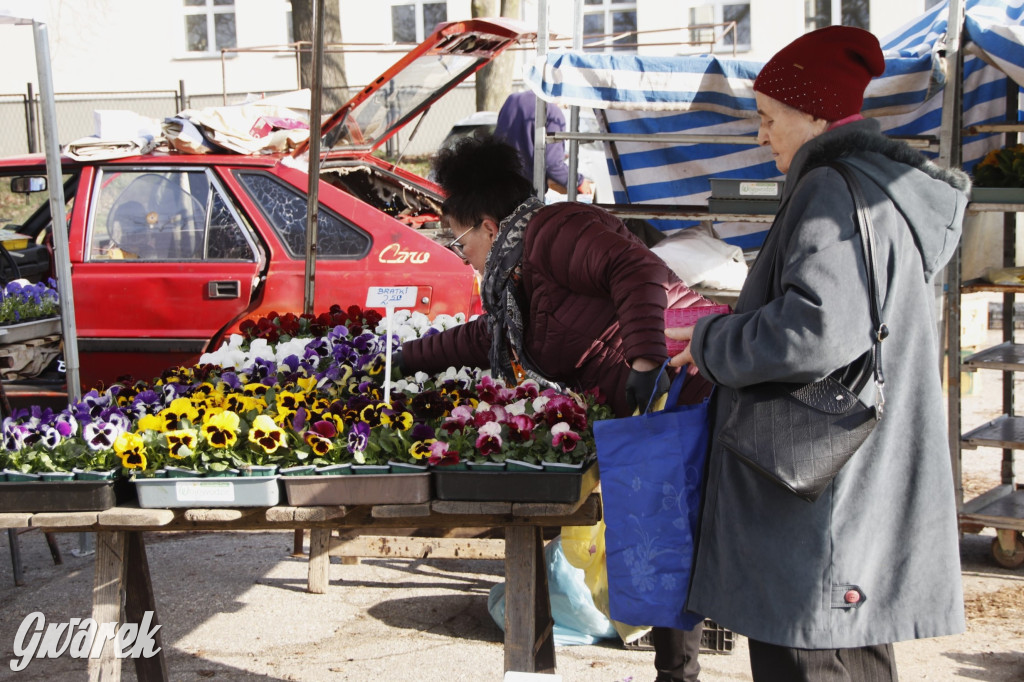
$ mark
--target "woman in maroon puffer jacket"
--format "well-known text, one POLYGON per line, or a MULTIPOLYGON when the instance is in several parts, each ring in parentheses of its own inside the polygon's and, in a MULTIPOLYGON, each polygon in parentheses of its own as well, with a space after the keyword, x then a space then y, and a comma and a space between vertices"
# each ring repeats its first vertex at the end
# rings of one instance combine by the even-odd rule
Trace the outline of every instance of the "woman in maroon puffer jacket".
MULTIPOLYGON (((577 391, 597 388, 620 418, 645 407, 649 398, 668 390, 669 378, 659 374, 660 364, 667 358, 664 309, 711 304, 689 288, 617 218, 594 206, 570 202, 544 206, 519 170, 521 162, 514 148, 491 138, 466 138, 452 149, 440 151, 433 168, 447 198, 443 206, 443 221, 456 237, 448 246, 481 274, 484 315, 439 334, 404 343, 395 362, 405 374, 417 371, 434 373, 461 366, 488 368, 512 384, 532 377, 542 384, 555 382, 577 391)), ((696 680, 700 669, 697 660, 701 626, 690 632, 654 628, 658 681, 696 680)), ((687 381, 691 402, 705 395, 711 386, 697 374, 687 381)))

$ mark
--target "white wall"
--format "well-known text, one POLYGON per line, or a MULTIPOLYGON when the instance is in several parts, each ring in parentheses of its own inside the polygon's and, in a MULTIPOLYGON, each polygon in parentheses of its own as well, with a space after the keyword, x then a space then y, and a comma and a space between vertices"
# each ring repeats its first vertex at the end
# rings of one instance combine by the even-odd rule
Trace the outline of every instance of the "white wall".
MULTIPOLYGON (((182 0, 38 0, 48 13, 55 90, 59 93, 119 90, 176 90, 181 79, 191 94, 219 93, 222 88, 221 60, 217 57, 193 57, 184 53, 182 0)), ((407 46, 387 46, 391 39, 390 0, 334 0, 340 2, 343 39, 349 43, 370 43, 383 46, 376 53, 351 51, 345 55, 350 84, 363 86, 400 58, 407 46)), ((803 32, 803 0, 751 0, 751 51, 739 56, 762 61, 803 32)), ((296 88, 295 61, 290 54, 243 53, 225 59, 226 89, 231 92, 258 92, 296 88)), ((286 3, 282 0, 235 0, 238 47, 283 45, 286 38, 286 3)), ((0 25, 0 53, 5 67, 0 72, 0 94, 24 93, 28 82, 37 83, 31 27, 0 25)), ((637 0, 640 29, 684 27, 690 5, 702 4, 701 0, 637 0)), ((871 29, 881 37, 924 11, 926 0, 871 0, 871 29)), ((569 36, 572 31, 572 0, 549 0, 549 26, 554 32, 569 36)), ((466 19, 470 17, 470 0, 449 0, 448 20, 466 19)), ((672 55, 694 51, 680 45, 643 48, 643 53, 672 55)), ((537 0, 524 0, 523 19, 536 26, 537 0)), ((641 38, 648 42, 667 42, 680 31, 641 38)), ((353 49, 372 50, 370 46, 353 49)))

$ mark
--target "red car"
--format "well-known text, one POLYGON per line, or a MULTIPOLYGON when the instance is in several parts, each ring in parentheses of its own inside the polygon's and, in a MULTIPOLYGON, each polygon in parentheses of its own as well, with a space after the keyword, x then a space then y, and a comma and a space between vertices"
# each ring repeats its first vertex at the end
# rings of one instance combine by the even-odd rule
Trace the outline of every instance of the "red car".
MULTIPOLYGON (((246 319, 256 319, 270 312, 302 312, 304 301, 308 163, 300 150, 292 155, 267 155, 154 153, 115 160, 84 163, 63 159, 69 228, 69 247, 83 387, 129 374, 150 380, 168 367, 193 362, 246 319)), ((326 311, 332 303, 365 305, 369 286, 417 286, 416 309, 432 317, 440 313, 479 312, 480 302, 474 272, 440 242, 439 209, 442 198, 438 186, 373 156, 372 152, 441 96, 524 35, 512 22, 474 20, 445 24, 337 112, 323 127, 314 312, 326 311)), ((0 159, 0 185, 14 193, 0 197, 0 214, 11 229, 34 238, 42 250, 50 224, 43 155, 0 159)), ((24 270, 31 269, 32 249, 11 252, 24 270)))

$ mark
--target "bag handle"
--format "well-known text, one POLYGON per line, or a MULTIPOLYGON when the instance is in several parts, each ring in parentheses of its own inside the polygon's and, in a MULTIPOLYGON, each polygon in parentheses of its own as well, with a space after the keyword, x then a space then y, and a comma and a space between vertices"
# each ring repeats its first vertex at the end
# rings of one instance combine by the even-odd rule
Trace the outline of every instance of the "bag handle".
MULTIPOLYGON (((668 391, 665 405, 667 410, 669 406, 675 406, 677 403, 687 376, 684 365, 672 382, 668 391)), ((657 387, 655 387, 642 414, 647 414, 655 401, 657 387)), ((660 368, 658 379, 665 373, 666 369, 671 358, 664 360, 660 368)))
POLYGON ((874 333, 872 346, 874 379, 877 393, 875 408, 878 418, 881 418, 884 411, 884 378, 882 366, 881 343, 889 334, 887 326, 881 319, 880 310, 881 306, 875 261, 875 250, 873 225, 861 185, 853 171, 847 163, 837 162, 829 165, 840 173, 849 187, 855 206, 855 222, 861 236, 862 247, 866 264, 870 311, 874 333))

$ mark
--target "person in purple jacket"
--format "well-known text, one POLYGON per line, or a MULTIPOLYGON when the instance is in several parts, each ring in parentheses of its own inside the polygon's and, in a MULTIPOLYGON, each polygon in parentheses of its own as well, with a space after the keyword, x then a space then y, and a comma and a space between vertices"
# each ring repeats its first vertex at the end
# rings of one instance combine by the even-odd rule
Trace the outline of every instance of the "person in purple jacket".
MULTIPOLYGON (((515 148, 523 161, 522 175, 532 183, 534 163, 536 109, 536 97, 531 90, 510 94, 499 111, 494 136, 506 142, 515 148)), ((548 187, 562 194, 568 194, 569 170, 565 161, 564 142, 548 142, 545 148, 545 174, 548 187)), ((566 131, 565 117, 558 106, 547 104, 546 130, 549 133, 566 131)), ((579 173, 574 182, 580 194, 592 194, 594 183, 579 173)))
MULTIPOLYGON (((498 139, 469 137, 440 152, 434 163, 437 180, 447 195, 442 208, 443 222, 454 236, 448 247, 480 273, 484 315, 440 333, 405 342, 392 361, 404 376, 417 371, 439 373, 454 365, 486 368, 512 386, 529 377, 542 385, 556 384, 577 391, 598 389, 618 417, 630 415, 651 396, 668 390, 669 380, 659 367, 668 356, 664 331, 664 309, 711 304, 687 286, 617 218, 597 206, 574 202, 560 202, 545 206, 521 171, 521 161, 514 148, 498 139)), ((698 654, 703 627, 687 631, 655 627, 652 633, 658 682, 696 682, 699 674, 698 654)), ((707 395, 710 384, 691 370, 680 403, 693 403, 707 395)))

